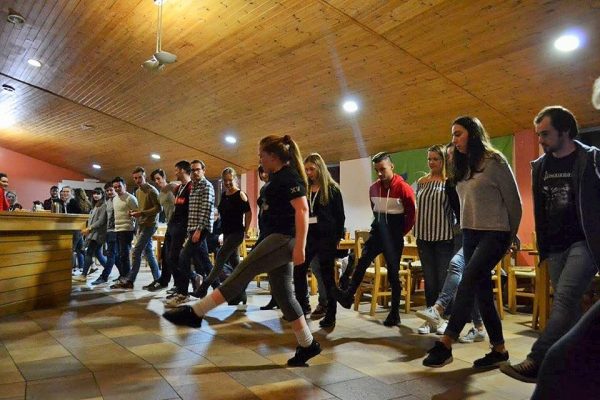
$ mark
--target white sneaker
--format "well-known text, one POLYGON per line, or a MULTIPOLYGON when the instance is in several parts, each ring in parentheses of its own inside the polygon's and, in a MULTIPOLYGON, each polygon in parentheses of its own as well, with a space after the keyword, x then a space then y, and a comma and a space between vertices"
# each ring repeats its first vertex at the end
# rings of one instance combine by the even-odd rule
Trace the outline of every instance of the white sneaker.
POLYGON ((422 335, 431 333, 432 329, 428 321, 425 321, 417 330, 417 332, 422 335))
POLYGON ((165 307, 168 308, 176 308, 190 300, 190 297, 185 295, 179 294, 178 294, 173 297, 169 299, 165 302, 165 307))
POLYGON ((443 323, 444 319, 440 315, 435 307, 428 307, 427 309, 421 310, 416 311, 416 316, 429 322, 435 330, 439 325, 443 323))
POLYGON ((438 335, 444 335, 446 329, 448 324, 448 322, 447 320, 443 320, 441 324, 437 326, 436 333, 438 335))
POLYGON ((484 330, 480 331, 474 327, 472 327, 467 333, 465 336, 459 337, 459 339, 458 339, 460 343, 467 343, 480 342, 485 340, 486 338, 486 333, 484 330))
POLYGON ((72 281, 77 282, 83 282, 83 283, 87 282, 87 277, 84 275, 78 275, 76 276, 72 276, 72 281))

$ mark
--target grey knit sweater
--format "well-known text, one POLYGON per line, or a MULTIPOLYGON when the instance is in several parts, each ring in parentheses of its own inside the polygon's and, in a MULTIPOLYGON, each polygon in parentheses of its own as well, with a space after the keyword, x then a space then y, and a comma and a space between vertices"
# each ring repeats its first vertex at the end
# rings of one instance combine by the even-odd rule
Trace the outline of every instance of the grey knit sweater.
POLYGON ((505 159, 499 156, 485 157, 481 172, 474 173, 471 178, 458 182, 457 189, 460 201, 461 217, 461 229, 500 231, 510 231, 512 235, 516 234, 521 219, 522 211, 520 196, 512 170, 505 159))

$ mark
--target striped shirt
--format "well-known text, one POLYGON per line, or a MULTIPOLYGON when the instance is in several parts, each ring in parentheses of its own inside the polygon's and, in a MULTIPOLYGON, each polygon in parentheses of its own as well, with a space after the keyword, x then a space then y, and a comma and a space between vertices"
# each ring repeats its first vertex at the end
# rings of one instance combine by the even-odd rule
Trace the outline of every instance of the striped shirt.
POLYGON ((417 184, 417 218, 414 229, 414 234, 417 239, 428 241, 436 241, 449 240, 453 238, 453 230, 454 216, 449 203, 448 198, 445 192, 445 181, 430 181, 417 184))
POLYGON ((192 182, 192 188, 189 197, 188 225, 187 229, 189 233, 196 230, 202 231, 204 228, 211 233, 214 220, 214 206, 215 198, 214 189, 211 183, 206 178, 202 178, 199 182, 192 182))

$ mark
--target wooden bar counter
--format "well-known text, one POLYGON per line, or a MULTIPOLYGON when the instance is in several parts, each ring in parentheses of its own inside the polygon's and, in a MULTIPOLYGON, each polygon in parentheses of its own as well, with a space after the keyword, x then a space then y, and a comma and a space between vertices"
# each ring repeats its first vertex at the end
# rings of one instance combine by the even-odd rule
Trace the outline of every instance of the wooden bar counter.
POLYGON ((55 306, 68 301, 71 291, 72 233, 85 227, 88 215, 60 214, 53 214, 45 212, 0 212, 0 316, 14 313, 55 306))

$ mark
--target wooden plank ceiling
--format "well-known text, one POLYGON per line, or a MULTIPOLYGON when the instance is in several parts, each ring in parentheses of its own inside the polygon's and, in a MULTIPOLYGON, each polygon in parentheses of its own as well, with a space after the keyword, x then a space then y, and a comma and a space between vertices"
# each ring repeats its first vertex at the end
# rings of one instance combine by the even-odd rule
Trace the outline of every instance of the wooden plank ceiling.
POLYGON ((152 0, 3 0, 0 6, 0 83, 15 86, 16 92, 0 94, 0 146, 102 179, 129 174, 134 165, 170 170, 179 159, 201 158, 207 162, 209 176, 215 176, 228 164, 243 170, 257 166, 257 142, 262 135, 288 133, 298 140, 304 153, 319 151, 328 162, 357 158, 380 150, 398 151, 448 141, 450 121, 460 114, 479 116, 494 137, 530 127, 534 114, 544 105, 560 103, 574 110, 582 126, 600 126, 600 113, 594 111, 589 101, 592 83, 600 74, 600 0, 523 1, 485 0, 304 0, 260 1, 238 0, 168 0, 164 5, 163 49, 175 53, 179 60, 160 73, 149 73, 139 66, 154 53, 157 9, 152 0), (572 54, 557 54, 551 43, 564 29, 579 27, 586 35, 585 45, 572 54), (340 111, 340 101, 348 94, 359 98, 361 111, 352 118, 340 111), (6 21, 9 6, 25 16, 26 24, 18 27, 6 21), (225 133, 233 131, 239 140, 234 147, 223 142, 225 133), (41 60, 40 69, 27 65, 28 58, 41 60), (161 153, 161 161, 150 160, 151 152, 161 153), (102 171, 92 170, 91 163, 102 164, 102 171))

